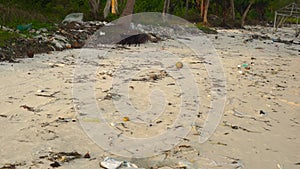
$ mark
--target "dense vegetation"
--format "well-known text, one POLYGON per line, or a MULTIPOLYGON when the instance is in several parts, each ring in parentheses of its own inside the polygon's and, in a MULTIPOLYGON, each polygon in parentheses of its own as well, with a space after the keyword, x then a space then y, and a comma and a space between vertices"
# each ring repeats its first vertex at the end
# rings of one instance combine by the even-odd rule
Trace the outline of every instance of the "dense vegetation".
MULTIPOLYGON (((0 0, 0 25, 5 25, 13 27, 19 24, 30 23, 35 23, 34 26, 38 27, 49 26, 50 23, 60 22, 67 14, 74 12, 83 12, 85 15, 85 20, 99 19, 104 20, 103 11, 106 4, 106 0, 100 0, 98 17, 93 16, 91 12, 91 7, 89 2, 94 0, 0 0), (48 24, 42 24, 47 22, 48 24)), ((299 0, 234 0, 234 5, 235 21, 239 21, 248 5, 253 2, 248 14, 247 19, 248 23, 262 21, 271 21, 274 15, 274 11, 290 3, 294 2, 299 3, 299 0)), ((200 8, 201 0, 170 0, 169 8, 167 12, 187 19, 194 22, 200 22, 204 19, 200 17, 201 7, 200 8)), ((227 22, 232 19, 231 15, 230 2, 232 0, 210 0, 208 11, 208 21, 212 15, 214 18, 218 18, 223 22, 227 22)), ((142 12, 162 12, 164 7, 164 0, 135 0, 134 11, 135 13, 142 12)), ((118 0, 119 13, 115 15, 109 14, 106 20, 111 20, 115 19, 119 16, 126 4, 126 0, 118 0)))

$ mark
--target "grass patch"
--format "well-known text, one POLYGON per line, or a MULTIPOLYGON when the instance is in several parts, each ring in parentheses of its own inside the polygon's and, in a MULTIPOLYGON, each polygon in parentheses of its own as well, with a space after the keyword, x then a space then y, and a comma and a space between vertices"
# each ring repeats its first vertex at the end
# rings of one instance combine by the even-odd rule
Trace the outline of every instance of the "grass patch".
POLYGON ((17 38, 21 36, 18 34, 18 33, 6 31, 0 30, 0 47, 3 46, 5 46, 5 42, 13 38, 17 38))
POLYGON ((31 20, 30 24, 31 22, 32 24, 32 29, 33 29, 37 30, 41 28, 45 28, 49 31, 55 31, 59 28, 52 23, 47 22, 43 22, 36 20, 31 20))
POLYGON ((205 33, 210 34, 217 34, 218 32, 216 30, 206 26, 201 23, 197 23, 196 26, 197 28, 205 33))
POLYGON ((5 6, 0 4, 0 9, 1 15, 0 20, 2 24, 12 28, 16 28, 17 26, 17 25, 30 23, 30 21, 38 20, 41 22, 48 22, 48 20, 46 17, 39 13, 32 11, 26 11, 13 6, 5 6))

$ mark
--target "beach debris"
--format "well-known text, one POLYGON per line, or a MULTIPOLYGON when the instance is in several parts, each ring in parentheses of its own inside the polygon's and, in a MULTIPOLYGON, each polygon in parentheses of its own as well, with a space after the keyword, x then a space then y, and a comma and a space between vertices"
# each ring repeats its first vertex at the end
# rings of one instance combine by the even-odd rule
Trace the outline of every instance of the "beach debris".
POLYGON ((147 81, 150 80, 144 77, 142 78, 132 78, 131 81, 147 81))
POLYGON ((158 120, 157 122, 156 120, 156 124, 159 124, 163 122, 162 120, 158 120))
POLYGON ((238 73, 242 75, 246 74, 242 71, 240 70, 239 70, 238 73))
POLYGON ((251 64, 245 63, 237 65, 238 73, 242 75, 246 75, 246 72, 248 74, 252 74, 248 71, 252 68, 249 66, 253 63, 251 61, 251 64))
POLYGON ((245 63, 243 63, 242 66, 243 68, 249 70, 250 68, 249 64, 245 63))
POLYGON ((63 46, 63 43, 58 41, 59 40, 53 39, 52 42, 52 44, 54 44, 56 48, 61 50, 61 49, 65 48, 63 46))
POLYGON ((252 40, 253 39, 264 40, 270 40, 271 38, 267 35, 263 35, 253 34, 255 35, 251 35, 252 40))
POLYGON ((76 40, 75 40, 71 42, 71 46, 76 49, 81 48, 83 45, 83 43, 81 43, 76 40))
POLYGON ((136 164, 126 161, 124 161, 122 167, 123 168, 127 169, 125 168, 130 169, 137 168, 138 169, 138 168, 140 169, 142 168, 140 168, 136 165, 136 164))
POLYGON ((246 43, 249 42, 253 42, 253 40, 261 40, 259 41, 266 40, 271 40, 271 38, 269 36, 265 35, 261 35, 253 34, 255 35, 251 35, 250 38, 247 39, 242 42, 246 43))
POLYGON ((225 143, 219 142, 215 143, 218 145, 227 146, 227 144, 225 143))
POLYGON ((243 162, 239 159, 227 156, 225 157, 231 160, 232 160, 231 165, 235 166, 236 169, 240 169, 244 168, 244 166, 243 162))
MULTIPOLYGON (((149 78, 148 80, 153 80, 153 81, 161 79, 163 79, 163 78, 168 76, 168 74, 165 70, 161 70, 158 72, 152 72, 149 74, 149 78)), ((131 80, 134 81, 147 81, 147 79, 146 78, 142 78, 138 80, 138 79, 131 80)))
POLYGON ((33 58, 34 56, 34 52, 30 50, 27 51, 27 55, 29 58, 33 58))
POLYGON ((68 43, 65 45, 67 49, 71 49, 72 47, 72 45, 68 43))
POLYGON ((119 123, 112 122, 109 124, 113 127, 117 126, 119 123))
MULTIPOLYGON (((66 49, 75 48, 79 48, 83 46, 88 38, 101 27, 104 26, 104 22, 98 21, 89 21, 85 22, 80 22, 82 23, 74 22, 64 22, 64 24, 55 25, 55 29, 51 30, 45 29, 47 28, 43 28, 36 30, 32 30, 29 34, 37 34, 33 36, 29 36, 18 30, 16 31, 23 37, 8 41, 7 41, 5 45, 0 48, 0 60, 9 60, 13 61, 16 57, 23 58, 24 56, 28 57, 27 52, 29 50, 35 54, 42 53, 47 53, 51 51, 60 51, 66 49)), ((10 29, 6 30, 10 32, 10 29)))
POLYGON ((1 169, 16 169, 16 166, 13 164, 6 164, 0 168, 1 169))
POLYGON ((88 151, 83 157, 84 158, 91 158, 90 154, 89 153, 88 151))
POLYGON ((244 166, 241 160, 237 159, 237 160, 232 161, 232 165, 233 165, 237 166, 234 168, 239 169, 245 168, 244 167, 244 166))
POLYGON ((183 63, 181 62, 177 62, 175 65, 177 69, 179 69, 183 68, 183 63))
POLYGON ((157 80, 158 79, 158 75, 154 73, 152 73, 149 75, 151 81, 152 80, 157 80))
POLYGON ((230 127, 235 130, 239 130, 238 129, 248 132, 253 133, 259 133, 261 132, 255 131, 253 131, 240 126, 235 125, 231 124, 230 125, 227 121, 223 121, 224 126, 226 126, 230 127))
POLYGON ((123 117, 123 121, 126 122, 130 121, 129 117, 123 117))
POLYGON ((255 117, 246 114, 246 113, 238 111, 234 109, 230 111, 227 112, 234 114, 233 115, 240 118, 248 117, 246 118, 253 118, 255 117))
POLYGON ((55 168, 62 166, 56 161, 55 161, 49 165, 52 167, 55 168))
POLYGON ((265 111, 261 110, 260 109, 259 114, 262 116, 268 115, 267 114, 265 111))
POLYGON ((99 75, 106 75, 112 77, 113 77, 114 71, 112 70, 106 70, 99 72, 99 75))
POLYGON ((122 161, 118 161, 112 158, 108 157, 107 157, 103 160, 105 161, 100 162, 100 166, 106 169, 116 169, 120 167, 123 163, 122 161))
POLYGON ((277 164, 277 168, 279 169, 283 169, 283 166, 282 168, 280 164, 277 164))
POLYGON ((55 97, 55 94, 59 93, 61 91, 56 91, 52 92, 41 89, 40 91, 39 89, 35 95, 37 96, 48 97, 55 97))
POLYGON ((107 93, 105 97, 102 99, 107 100, 111 100, 112 98, 112 94, 111 93, 107 93))
POLYGON ((0 117, 7 118, 9 116, 2 114, 0 114, 0 117))
POLYGON ((29 111, 35 112, 35 111, 34 107, 32 107, 25 105, 21 105, 20 107, 25 109, 29 111))
POLYGON ((293 40, 283 40, 279 38, 275 39, 272 39, 273 42, 282 43, 289 45, 293 44, 298 45, 300 45, 300 43, 293 40))
POLYGON ((27 164, 24 162, 17 162, 13 163, 9 163, 5 164, 1 167, 0 168, 1 169, 16 169, 16 168, 21 166, 25 166, 27 164))
POLYGON ((187 161, 182 161, 178 162, 178 163, 176 167, 177 168, 181 168, 190 169, 194 168, 192 163, 191 163, 187 161))
POLYGON ((83 158, 83 156, 79 153, 75 151, 71 152, 51 152, 47 155, 40 156, 39 158, 42 159, 46 159, 52 162, 50 165, 52 167, 58 167, 62 165, 63 163, 68 162, 69 162, 76 159, 83 158))
POLYGON ((264 48, 259 46, 257 47, 254 48, 260 50, 264 49, 264 48))
POLYGON ((22 31, 27 31, 31 29, 32 27, 32 23, 25 25, 19 25, 17 26, 17 30, 22 31))
POLYGON ((72 14, 68 14, 62 22, 63 23, 70 23, 72 22, 83 23, 83 13, 70 13, 72 14))
POLYGON ((121 97, 121 95, 114 93, 107 93, 103 99, 104 100, 111 100, 111 99, 115 100, 119 100, 121 97))
MULTIPOLYGON (((60 67, 64 67, 65 65, 66 64, 56 63, 48 63, 48 64, 51 68, 60 67)), ((41 90, 44 92, 45 92, 45 90, 41 90)))
POLYGON ((5 164, 4 166, 0 168, 1 169, 16 169, 16 165, 12 164, 5 164))
POLYGON ((76 122, 76 119, 69 118, 59 117, 55 120, 55 122, 60 123, 74 122, 76 122))
POLYGON ((119 161, 110 157, 105 157, 103 161, 99 163, 100 167, 107 169, 142 169, 144 168, 139 168, 136 164, 126 161, 119 161))

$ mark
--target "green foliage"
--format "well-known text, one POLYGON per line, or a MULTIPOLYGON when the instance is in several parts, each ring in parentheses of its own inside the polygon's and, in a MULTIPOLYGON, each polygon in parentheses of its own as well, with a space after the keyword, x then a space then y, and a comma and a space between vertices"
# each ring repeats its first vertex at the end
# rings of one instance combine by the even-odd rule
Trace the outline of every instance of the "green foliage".
POLYGON ((119 16, 115 14, 109 13, 106 19, 108 22, 114 21, 115 20, 119 18, 119 16))
POLYGON ((24 24, 32 22, 30 21, 33 20, 38 20, 41 22, 47 22, 48 20, 46 17, 39 13, 32 11, 31 12, 26 10, 21 9, 15 6, 5 6, 0 4, 0 9, 1 15, 0 19, 1 23, 5 25, 13 28, 20 24, 24 24))
POLYGON ((16 33, 7 31, 4 31, 0 30, 0 47, 5 45, 5 42, 10 39, 20 37, 20 35, 16 33))
MULTIPOLYGON (((0 23, 15 29, 18 25, 32 23, 34 29, 38 29, 44 27, 48 29, 54 29, 53 23, 60 23, 68 13, 79 12, 84 13, 84 20, 88 20, 92 19, 89 6, 89 0, 0 0, 0 23)), ((255 2, 252 6, 247 17, 247 20, 266 20, 268 21, 273 20, 275 10, 277 10, 293 2, 300 3, 300 0, 234 0, 235 4, 236 18, 240 19, 249 2, 253 1, 255 2)), ((171 0, 170 8, 169 10, 171 14, 181 17, 193 22, 198 22, 201 20, 200 15, 199 4, 196 3, 196 0, 189 0, 188 9, 186 9, 186 0, 171 0)), ((145 12, 162 12, 164 5, 164 0, 136 0, 135 2, 134 13, 145 12)), ((210 0, 209 15, 215 15, 222 19, 227 21, 230 17, 229 0, 210 0)), ((126 0, 119 0, 119 14, 117 15, 109 14, 107 20, 110 21, 117 19, 124 8, 126 4, 126 0)), ((102 12, 106 4, 106 0, 101 0, 100 11, 100 18, 104 17, 102 12)))
POLYGON ((212 34, 217 34, 217 31, 200 23, 197 23, 196 26, 197 28, 205 33, 212 34))
POLYGON ((164 4, 164 0, 150 0, 152 1, 146 0, 136 0, 134 9, 134 13, 145 12, 162 12, 164 4))
POLYGON ((36 29, 44 28, 49 29, 47 30, 53 31, 57 30, 57 28, 53 23, 45 22, 41 22, 38 20, 31 20, 30 24, 31 22, 32 24, 32 28, 38 30, 36 29))
MULTIPOLYGON (((9 15, 14 15, 20 13, 21 10, 22 12, 27 14, 23 16, 18 16, 16 17, 20 20, 36 19, 45 22, 58 22, 62 21, 67 14, 75 12, 80 12, 84 13, 88 20, 89 18, 89 11, 88 0, 8 0, 10 1, 4 0, 0 0, 0 6, 2 3, 3 9, 0 8, 0 12, 2 13, 6 11, 8 11, 8 9, 13 9, 16 11, 9 11, 9 15), (41 16, 37 17, 36 16, 37 14, 41 16)), ((12 22, 9 19, 8 22, 12 22)), ((18 23, 19 25, 19 21, 15 21, 18 23)))

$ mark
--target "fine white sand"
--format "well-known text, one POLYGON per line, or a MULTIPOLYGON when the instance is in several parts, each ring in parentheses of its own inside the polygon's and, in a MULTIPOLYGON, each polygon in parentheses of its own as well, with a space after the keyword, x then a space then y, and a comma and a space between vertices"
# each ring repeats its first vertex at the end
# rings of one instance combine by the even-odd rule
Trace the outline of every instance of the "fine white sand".
MULTIPOLYGON (((0 167, 10 164, 15 165, 19 168, 50 168, 52 153, 75 151, 83 155, 88 152, 93 158, 89 159, 79 158, 66 163, 64 159, 55 159, 63 165, 59 168, 100 168, 99 163, 107 156, 122 160, 127 160, 134 163, 141 168, 178 168, 184 166, 188 168, 270 168, 287 169, 298 168, 300 156, 299 150, 300 146, 299 136, 300 122, 300 85, 299 78, 300 68, 299 45, 274 42, 270 39, 256 39, 250 40, 252 35, 267 35, 275 39, 279 37, 286 40, 297 39, 293 37, 293 31, 280 29, 276 34, 272 34, 272 29, 264 27, 250 27, 246 30, 218 30, 219 35, 205 35, 212 43, 215 50, 215 56, 220 58, 226 76, 226 100, 223 116, 216 130, 210 139, 201 145, 198 141, 199 137, 199 131, 205 120, 212 100, 211 86, 205 60, 195 57, 193 51, 174 40, 168 40, 155 44, 147 44, 127 49, 116 49, 109 52, 105 58, 99 59, 99 67, 96 72, 95 95, 97 105, 107 112, 104 117, 109 124, 123 123, 124 125, 113 125, 112 128, 122 131, 122 134, 138 138, 155 136, 168 128, 175 120, 180 108, 182 92, 175 79, 161 71, 156 67, 138 72, 135 76, 137 80, 129 83, 129 97, 136 110, 146 111, 153 105, 149 98, 152 90, 157 89, 163 92, 166 99, 169 103, 151 122, 137 125, 130 117, 128 122, 123 119, 125 115, 118 111, 113 101, 111 86, 119 67, 124 61, 124 57, 131 55, 137 55, 151 51, 170 53, 179 56, 178 60, 184 63, 183 69, 189 68, 194 75, 194 79, 199 90, 201 103, 196 121, 190 132, 180 144, 171 149, 153 157, 138 159, 120 157, 104 150, 88 137, 78 119, 78 115, 74 107, 72 90, 74 73, 79 57, 83 55, 80 50, 69 50, 47 54, 40 54, 31 59, 23 59, 18 63, 0 63, 0 88, 1 92, 0 103, 1 108, 0 115, 0 167), (243 64, 248 64, 249 70, 244 69, 243 64), (158 79, 153 79, 154 74, 158 79)), ((179 71, 175 67, 176 62, 170 64, 172 70, 179 71)), ((157 66, 156 61, 151 59, 149 63, 157 66)))

